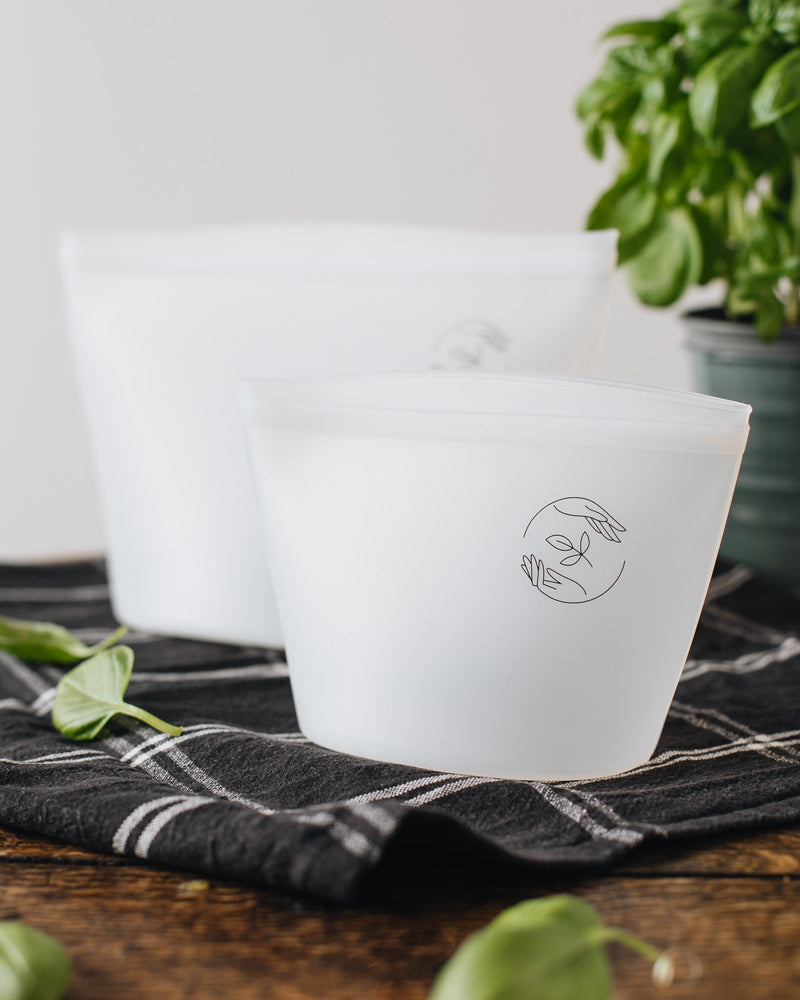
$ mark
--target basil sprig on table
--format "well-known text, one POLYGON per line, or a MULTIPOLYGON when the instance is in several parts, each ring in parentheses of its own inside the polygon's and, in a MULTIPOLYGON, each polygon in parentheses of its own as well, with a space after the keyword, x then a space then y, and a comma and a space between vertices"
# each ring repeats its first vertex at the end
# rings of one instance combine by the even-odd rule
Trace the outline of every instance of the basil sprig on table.
POLYGON ((66 951, 55 939, 18 921, 0 922, 0 996, 5 1000, 58 1000, 65 990, 69 976, 70 964, 66 951))
POLYGON ((62 626, 48 622, 26 621, 0 616, 0 649, 24 660, 62 664, 68 664, 85 659, 114 645, 127 631, 127 626, 121 626, 103 641, 93 646, 89 647, 62 626))
POLYGON ((670 985, 673 974, 672 961, 667 954, 623 930, 606 926, 591 905, 571 895, 557 895, 521 903, 506 910, 482 930, 466 939, 440 972, 428 1000, 587 1000, 610 1000, 612 984, 611 969, 605 947, 610 941, 626 945, 653 961, 653 980, 658 985, 670 985))
POLYGON ((124 695, 132 675, 134 652, 128 646, 113 646, 128 631, 125 626, 120 627, 104 640, 89 648, 66 629, 53 623, 21 620, 0 616, 0 649, 27 661, 64 664, 84 661, 62 677, 57 686, 51 718, 56 729, 73 740, 82 741, 96 738, 111 719, 120 713, 135 718, 171 736, 180 735, 181 729, 162 720, 143 709, 125 702, 124 695))
POLYGON ((67 673, 58 683, 52 713, 53 725, 63 734, 76 741, 95 739, 111 719, 119 713, 139 720, 168 735, 179 736, 182 730, 163 721, 145 710, 124 701, 124 695, 132 673, 134 657, 133 651, 128 646, 118 646, 112 649, 98 653, 67 673))

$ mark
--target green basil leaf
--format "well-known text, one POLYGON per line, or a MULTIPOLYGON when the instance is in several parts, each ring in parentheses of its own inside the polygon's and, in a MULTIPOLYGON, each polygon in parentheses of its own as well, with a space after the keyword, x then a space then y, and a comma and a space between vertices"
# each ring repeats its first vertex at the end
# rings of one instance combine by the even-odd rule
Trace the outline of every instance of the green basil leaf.
POLYGON ((683 31, 685 43, 688 49, 706 55, 718 51, 735 40, 735 36, 747 26, 748 21, 737 0, 726 2, 719 0, 687 0, 678 7, 676 14, 683 31))
POLYGON ((653 70, 650 50, 647 46, 635 43, 616 46, 608 52, 603 70, 603 75, 610 79, 622 81, 629 84, 649 75, 653 70))
POLYGON ((618 37, 629 37, 637 39, 645 43, 662 44, 674 36, 678 29, 678 22, 673 17, 666 17, 659 20, 638 20, 623 22, 613 26, 602 35, 602 39, 606 40, 618 37))
POLYGON ((40 662, 66 664, 87 658, 113 645, 127 632, 127 627, 121 626, 106 639, 92 647, 88 647, 66 629, 53 623, 21 620, 0 616, 0 649, 24 660, 40 662))
POLYGON ((747 305, 750 311, 755 311, 759 299, 764 298, 771 295, 778 276, 777 272, 773 270, 761 270, 759 271, 741 271, 736 274, 734 285, 737 299, 741 307, 747 305))
POLYGON ((718 277, 725 277, 729 272, 729 250, 726 237, 726 231, 721 220, 721 213, 705 205, 692 207, 692 216, 701 242, 703 263, 698 283, 704 285, 718 277))
POLYGON ((726 312, 730 315, 752 317, 757 310, 760 301, 773 294, 775 276, 761 272, 753 272, 737 270, 731 279, 726 298, 726 312))
POLYGON ((180 736, 181 728, 170 725, 145 710, 124 701, 124 695, 131 677, 134 655, 129 646, 118 646, 110 650, 99 653, 74 668, 62 677, 57 686, 52 713, 53 726, 64 735, 76 741, 95 739, 109 721, 118 714, 130 716, 172 736, 180 736))
POLYGON ((748 7, 748 13, 750 20, 754 23, 763 23, 771 25, 779 4, 780 0, 749 0, 748 7))
POLYGON ((773 292, 760 301, 756 310, 756 328, 760 338, 765 341, 773 341, 778 337, 783 327, 784 319, 784 305, 776 297, 773 292))
POLYGON ((619 82, 598 77, 587 85, 580 93, 576 102, 576 112, 581 119, 606 119, 612 121, 622 118, 629 118, 639 101, 639 93, 632 93, 629 87, 619 82))
POLYGON ((611 988, 611 971, 604 945, 615 940, 654 961, 666 959, 654 947, 622 930, 605 926, 596 910, 588 904, 570 895, 559 895, 520 903, 503 912, 485 928, 467 939, 440 971, 428 1000, 584 1000, 609 1000, 611 988))
POLYGON ((800 39, 800 4, 795 0, 750 0, 748 7, 749 18, 755 25, 760 25, 773 31, 785 41, 795 45, 800 39))
POLYGON ((602 926, 602 922, 595 908, 577 897, 567 894, 559 894, 521 902, 503 911, 492 923, 492 928, 496 930, 531 927, 550 924, 558 924, 581 930, 592 927, 602 926))
POLYGON ((609 1000, 611 985, 610 965, 604 947, 568 926, 541 924, 537 926, 495 929, 491 926, 467 939, 440 972, 430 994, 430 1000, 528 1000, 609 1000))
POLYGON ((666 162, 676 148, 683 146, 687 131, 686 119, 682 114, 665 112, 658 115, 654 120, 650 132, 651 149, 648 167, 648 179, 652 185, 658 185, 661 179, 666 162))
POLYGON ((696 131, 706 139, 725 137, 747 118, 750 89, 761 76, 770 58, 770 51, 764 46, 726 48, 706 63, 695 78, 688 102, 691 119, 696 131))
POLYGON ((785 2, 779 3, 773 19, 773 27, 776 33, 790 44, 795 45, 800 42, 800 4, 795 0, 785 0, 785 2))
POLYGON ((628 277, 634 292, 644 304, 652 306, 667 306, 678 300, 691 285, 696 284, 703 270, 703 250, 699 234, 689 211, 684 208, 680 208, 659 215, 644 247, 627 265, 628 277))
POLYGON ((756 257, 763 264, 775 266, 779 270, 781 261, 791 253, 794 241, 786 223, 762 208, 751 218, 750 229, 747 239, 746 258, 751 268, 756 257))
POLYGON ((709 152, 693 169, 696 186, 706 196, 711 196, 719 193, 734 179, 735 171, 730 157, 726 155, 715 155, 709 152))
POLYGON ((800 107, 781 117, 775 124, 775 128, 779 136, 791 152, 796 153, 800 153, 800 107))
POLYGON ((0 922, 0 996, 5 1000, 59 1000, 66 987, 70 969, 69 959, 64 949, 55 939, 18 921, 0 922))
POLYGON ((794 283, 800 282, 800 255, 796 254, 790 254, 781 262, 781 271, 794 283))
POLYGON ((617 229, 620 234, 620 244, 618 248, 618 263, 623 264, 629 256, 628 245, 650 226, 658 211, 658 196, 653 187, 648 184, 642 170, 638 168, 624 175, 609 189, 601 196, 591 211, 587 221, 587 229, 617 229))
POLYGON ((676 14, 681 24, 685 24, 692 19, 698 17, 709 11, 732 11, 741 8, 742 0, 682 0, 678 7, 676 14))
POLYGON ((794 49, 770 65, 752 96, 751 107, 751 121, 755 128, 771 124, 800 107, 800 49, 794 49))
POLYGON ((584 132, 584 141, 587 149, 593 157, 600 160, 604 157, 606 132, 602 125, 595 121, 587 125, 584 132))

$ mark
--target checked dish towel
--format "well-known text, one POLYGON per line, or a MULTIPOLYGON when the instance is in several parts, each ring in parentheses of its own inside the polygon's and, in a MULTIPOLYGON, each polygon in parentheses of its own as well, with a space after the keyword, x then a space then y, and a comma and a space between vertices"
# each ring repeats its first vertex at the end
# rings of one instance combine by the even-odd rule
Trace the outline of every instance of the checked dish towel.
MULTIPOLYGON (((713 580, 696 638, 657 750, 648 764, 611 779, 550 784, 459 776, 373 762, 335 753, 308 742, 298 731, 283 652, 128 634, 136 659, 127 699, 185 728, 175 740, 126 718, 112 723, 101 740, 72 743, 51 728, 49 713, 62 668, 29 665, 0 652, 0 824, 104 851, 132 855, 160 865, 313 893, 337 900, 352 899, 391 844, 410 836, 437 849, 444 845, 539 866, 605 864, 647 841, 741 829, 800 820, 800 599, 738 567, 721 567, 713 580)), ((72 629, 88 644, 105 637, 113 623, 102 562, 53 567, 0 566, 0 613, 14 617, 52 621, 72 629)), ((647 649, 642 649, 642 669, 647 670, 647 649)))

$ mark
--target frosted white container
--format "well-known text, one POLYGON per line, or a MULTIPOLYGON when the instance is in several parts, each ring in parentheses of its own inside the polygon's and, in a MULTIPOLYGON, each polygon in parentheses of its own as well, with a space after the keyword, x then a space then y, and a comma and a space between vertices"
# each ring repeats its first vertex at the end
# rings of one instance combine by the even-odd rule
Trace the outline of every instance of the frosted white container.
POLYGON ((700 395, 598 380, 543 376, 438 373, 320 380, 247 381, 239 391, 286 642, 291 681, 301 728, 310 739, 339 751, 438 770, 521 779, 580 779, 617 773, 647 761, 656 745, 696 627, 719 545, 748 431, 749 406, 700 395))
POLYGON ((242 377, 458 367, 587 369, 594 346, 602 302, 615 257, 615 233, 559 235, 487 233, 397 226, 297 224, 118 234, 72 234, 63 241, 62 254, 72 342, 93 445, 104 519, 112 598, 116 615, 126 623, 154 632, 252 644, 277 645, 282 639, 264 555, 258 540, 258 521, 235 402, 235 381, 242 377))

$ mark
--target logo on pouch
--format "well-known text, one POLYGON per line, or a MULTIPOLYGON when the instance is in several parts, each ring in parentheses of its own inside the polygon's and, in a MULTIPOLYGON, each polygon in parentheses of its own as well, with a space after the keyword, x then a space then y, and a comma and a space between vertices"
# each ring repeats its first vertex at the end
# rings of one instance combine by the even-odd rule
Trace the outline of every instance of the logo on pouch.
POLYGON ((620 578, 625 567, 624 546, 626 528, 597 502, 583 497, 565 497, 543 506, 531 519, 523 534, 527 544, 521 567, 532 586, 545 596, 560 603, 577 604, 596 600, 610 591, 620 578))
POLYGON ((472 318, 460 320, 447 327, 435 340, 433 349, 434 357, 432 368, 456 371, 472 369, 499 369, 512 342, 511 338, 492 324, 484 320, 472 318))

